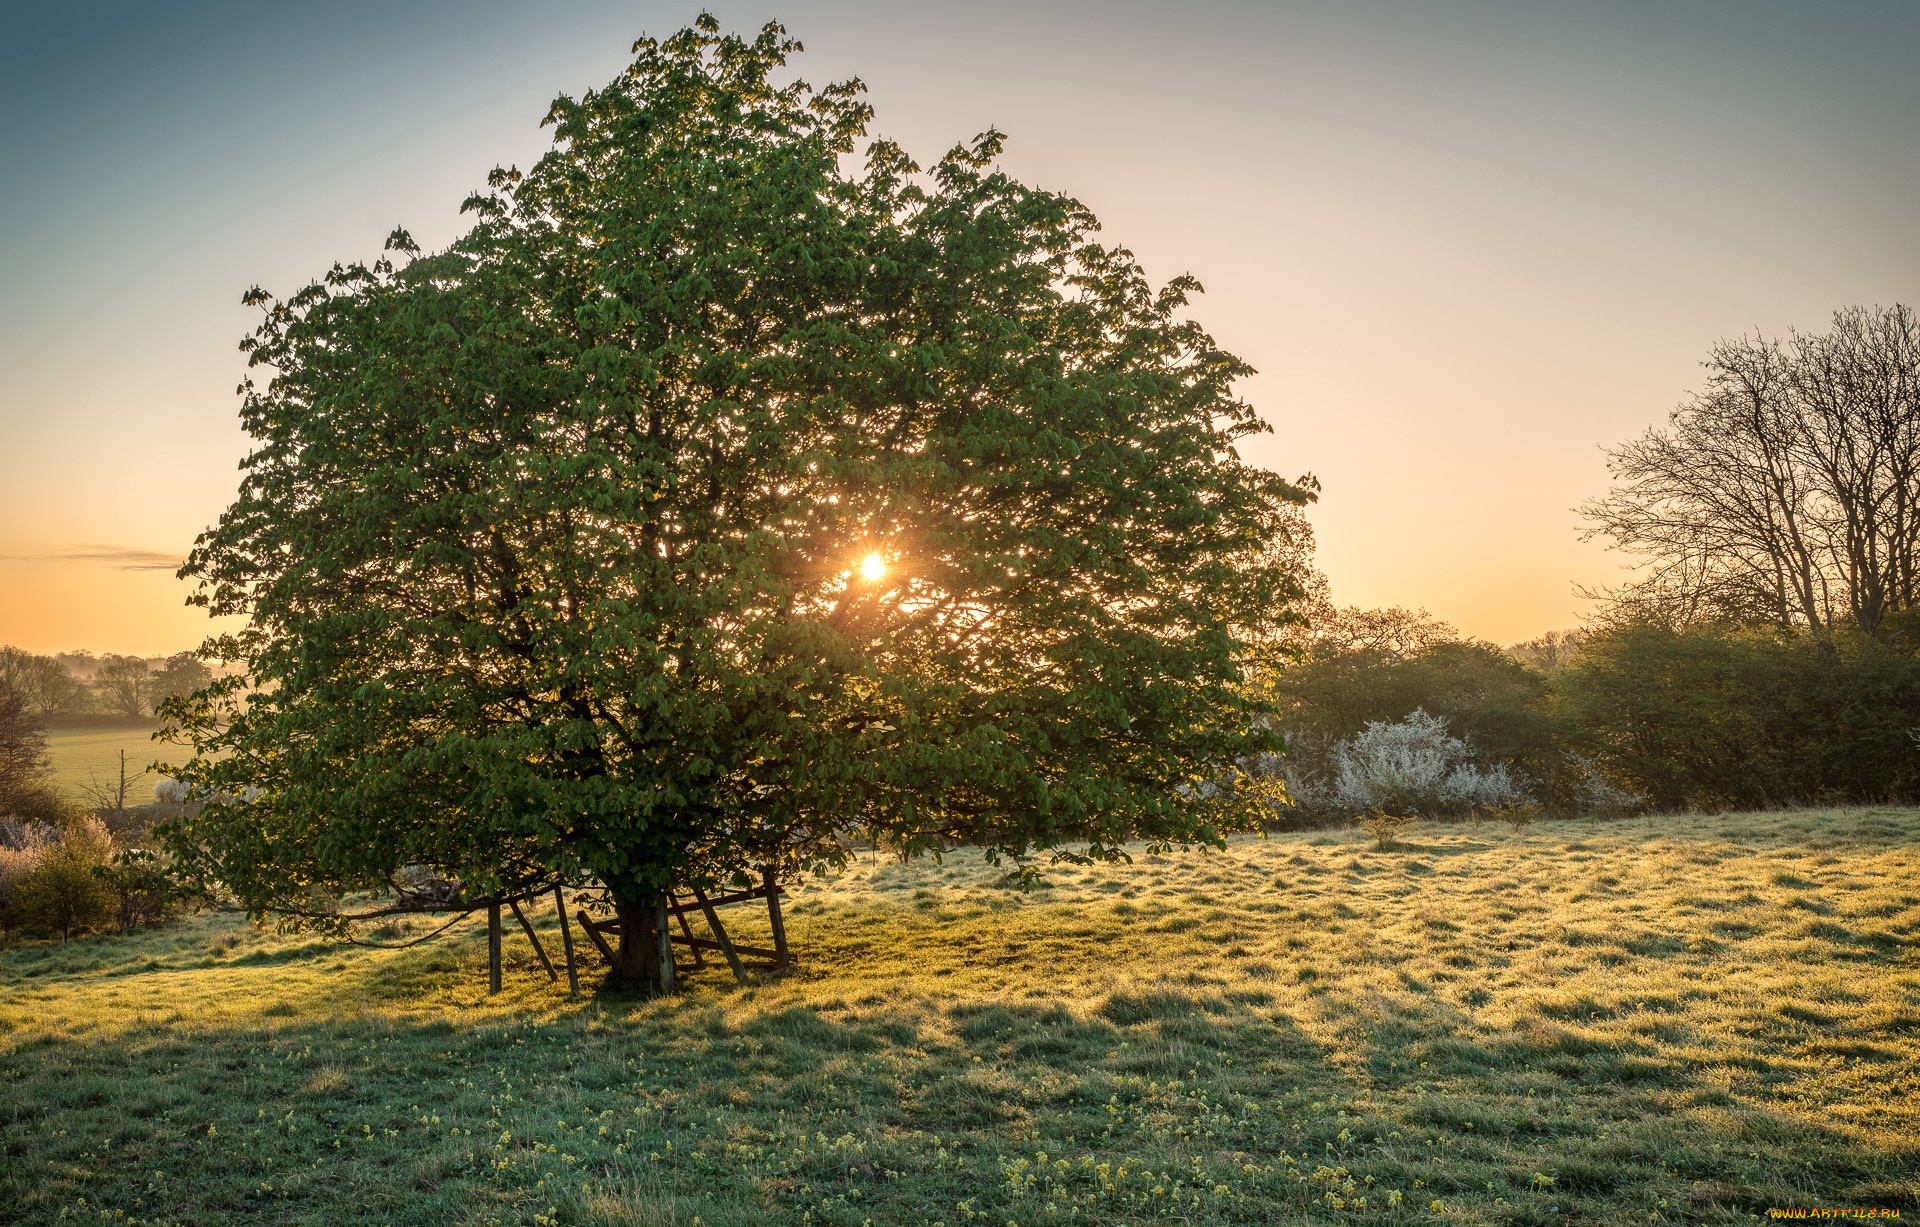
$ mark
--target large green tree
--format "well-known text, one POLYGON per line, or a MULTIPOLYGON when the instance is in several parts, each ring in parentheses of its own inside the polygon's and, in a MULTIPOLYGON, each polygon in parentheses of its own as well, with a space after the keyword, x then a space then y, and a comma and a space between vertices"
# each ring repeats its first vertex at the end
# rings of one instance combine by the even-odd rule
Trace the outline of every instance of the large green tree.
POLYGON ((403 865, 431 866, 484 893, 558 880, 603 883, 624 922, 623 973, 653 975, 652 907, 674 882, 719 883, 768 862, 788 873, 842 858, 848 830, 873 831, 910 853, 966 841, 1018 859, 1046 849, 1111 858, 1130 837, 1175 845, 1214 841, 1264 802, 1238 768, 1279 741, 1244 681, 1299 589, 1268 544, 1302 489, 1237 459, 1235 441, 1265 427, 1230 385, 1249 370, 1182 314, 1192 281, 1153 290, 1127 251, 1099 244, 1087 209, 994 170, 1002 138, 990 131, 923 171, 886 140, 853 157, 871 116, 857 81, 816 89, 780 77, 796 45, 775 25, 744 41, 703 17, 694 29, 636 44, 633 65, 605 89, 553 104, 554 148, 528 173, 500 169, 465 205, 475 224, 444 253, 425 255, 397 231, 382 262, 341 267, 285 301, 254 291, 266 319, 245 347, 265 379, 244 384, 244 424, 256 440, 238 497, 184 567, 210 611, 249 619, 207 651, 244 667, 167 710, 199 754, 176 772, 215 802, 169 831, 181 867, 220 882, 253 910, 326 913, 325 899, 388 883, 403 865))

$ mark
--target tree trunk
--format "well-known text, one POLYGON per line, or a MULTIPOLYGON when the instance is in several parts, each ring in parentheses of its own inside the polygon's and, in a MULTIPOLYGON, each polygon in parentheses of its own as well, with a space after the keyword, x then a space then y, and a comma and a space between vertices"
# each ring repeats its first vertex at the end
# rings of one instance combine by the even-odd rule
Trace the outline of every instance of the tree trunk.
POLYGON ((613 977, 636 986, 649 985, 665 992, 673 992, 676 980, 668 934, 664 926, 667 920, 664 894, 653 890, 621 889, 617 887, 612 892, 616 915, 620 925, 619 943, 614 952, 613 977))
POLYGON ((658 982, 659 976, 658 942, 654 930, 656 907, 653 901, 631 901, 615 898, 615 909, 620 925, 619 940, 615 950, 613 973, 616 978, 637 984, 658 982))

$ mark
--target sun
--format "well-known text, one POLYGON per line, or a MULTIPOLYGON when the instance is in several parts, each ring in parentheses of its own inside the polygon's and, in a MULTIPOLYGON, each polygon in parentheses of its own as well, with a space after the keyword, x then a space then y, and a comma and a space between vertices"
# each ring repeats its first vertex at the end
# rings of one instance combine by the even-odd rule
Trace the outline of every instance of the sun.
POLYGON ((876 581, 881 578, 885 570, 885 565, 881 556, 877 553, 871 553, 866 556, 861 565, 861 572, 864 578, 870 582, 876 581))

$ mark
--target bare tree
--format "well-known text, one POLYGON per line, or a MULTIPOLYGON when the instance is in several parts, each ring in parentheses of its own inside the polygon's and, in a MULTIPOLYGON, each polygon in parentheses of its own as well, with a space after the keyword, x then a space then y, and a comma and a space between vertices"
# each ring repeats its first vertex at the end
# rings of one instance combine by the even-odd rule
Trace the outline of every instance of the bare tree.
POLYGON ((1509 655, 1532 668, 1543 673, 1552 673, 1571 664, 1578 656, 1588 636, 1584 630, 1574 629, 1566 631, 1551 631, 1530 640, 1508 646, 1506 650, 1509 655))
POLYGON ((1340 609, 1328 608, 1323 619, 1312 624, 1311 650, 1317 655, 1338 655, 1357 652, 1374 652, 1408 658, 1436 644, 1459 642, 1461 637, 1454 627, 1424 610, 1410 611, 1402 607, 1369 610, 1350 606, 1340 609))
POLYGON ((1906 307, 1887 311, 1847 310, 1836 314, 1832 333, 1800 340, 1794 386, 1804 430, 1798 451, 1821 496, 1814 504, 1826 564, 1836 573, 1835 598, 1845 598, 1844 612, 1862 631, 1874 632, 1888 613, 1913 607, 1916 595, 1916 554, 1920 549, 1920 372, 1920 328, 1906 307))
POLYGON ((103 659, 94 676, 94 685, 104 708, 116 714, 130 718, 141 717, 149 713, 149 665, 140 658, 128 656, 109 656, 103 659))
POLYGON ((96 771, 89 770, 89 782, 80 788, 95 810, 112 813, 117 825, 124 825, 128 799, 132 796, 135 785, 150 772, 142 767, 129 773, 128 751, 117 750, 117 773, 102 780, 96 771))
POLYGON ((87 696, 84 685, 56 658, 36 655, 11 645, 0 647, 0 681, 17 696, 30 716, 39 720, 72 713, 81 709, 87 696))
POLYGON ((1721 342, 1707 359, 1708 384, 1670 415, 1668 423, 1609 453, 1615 489, 1581 509, 1593 526, 1587 532, 1647 558, 1648 572, 1638 581, 1603 595, 1616 613, 1651 615, 1679 625, 1704 619, 1769 622, 1823 632, 1848 624, 1874 634, 1888 614, 1914 606, 1920 544, 1920 327, 1908 307, 1840 310, 1828 334, 1793 334, 1785 341, 1757 337, 1721 342))
POLYGON ((50 817, 58 810, 58 798, 51 785, 46 735, 32 717, 25 702, 4 680, 0 678, 0 816, 50 817))

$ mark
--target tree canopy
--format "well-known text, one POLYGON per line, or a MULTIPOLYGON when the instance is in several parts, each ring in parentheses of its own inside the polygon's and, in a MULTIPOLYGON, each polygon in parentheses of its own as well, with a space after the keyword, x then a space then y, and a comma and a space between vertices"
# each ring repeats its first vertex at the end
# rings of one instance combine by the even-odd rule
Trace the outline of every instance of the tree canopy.
POLYGON ((287 299, 251 292, 265 319, 250 339, 242 418, 255 443, 238 496, 184 566, 208 610, 249 620, 205 651, 242 667, 165 711, 198 754, 176 773, 213 802, 166 833, 182 868, 220 882, 250 908, 324 915, 341 892, 389 885, 402 866, 429 866, 485 893, 553 881, 600 882, 628 920, 676 882, 713 884, 767 863, 792 872, 844 858, 847 830, 871 831, 908 854, 969 842, 1018 859, 1046 849, 1111 858, 1130 837, 1167 845, 1214 841, 1265 803, 1256 789, 1219 786, 1280 741, 1245 678, 1300 589, 1270 542, 1306 490, 1238 459, 1235 441, 1266 427, 1231 386, 1250 371, 1181 312, 1198 286, 1184 277, 1155 290, 1126 249, 1100 244, 1088 209, 994 169, 1003 137, 990 130, 923 170, 885 139, 856 152, 872 117, 857 80, 816 89, 782 76, 796 44, 775 24, 744 40, 703 17, 694 29, 636 43, 631 67, 604 89, 552 105, 553 148, 527 173, 502 168, 465 205, 474 225, 445 251, 428 255, 397 230, 380 262, 342 265, 287 299))

